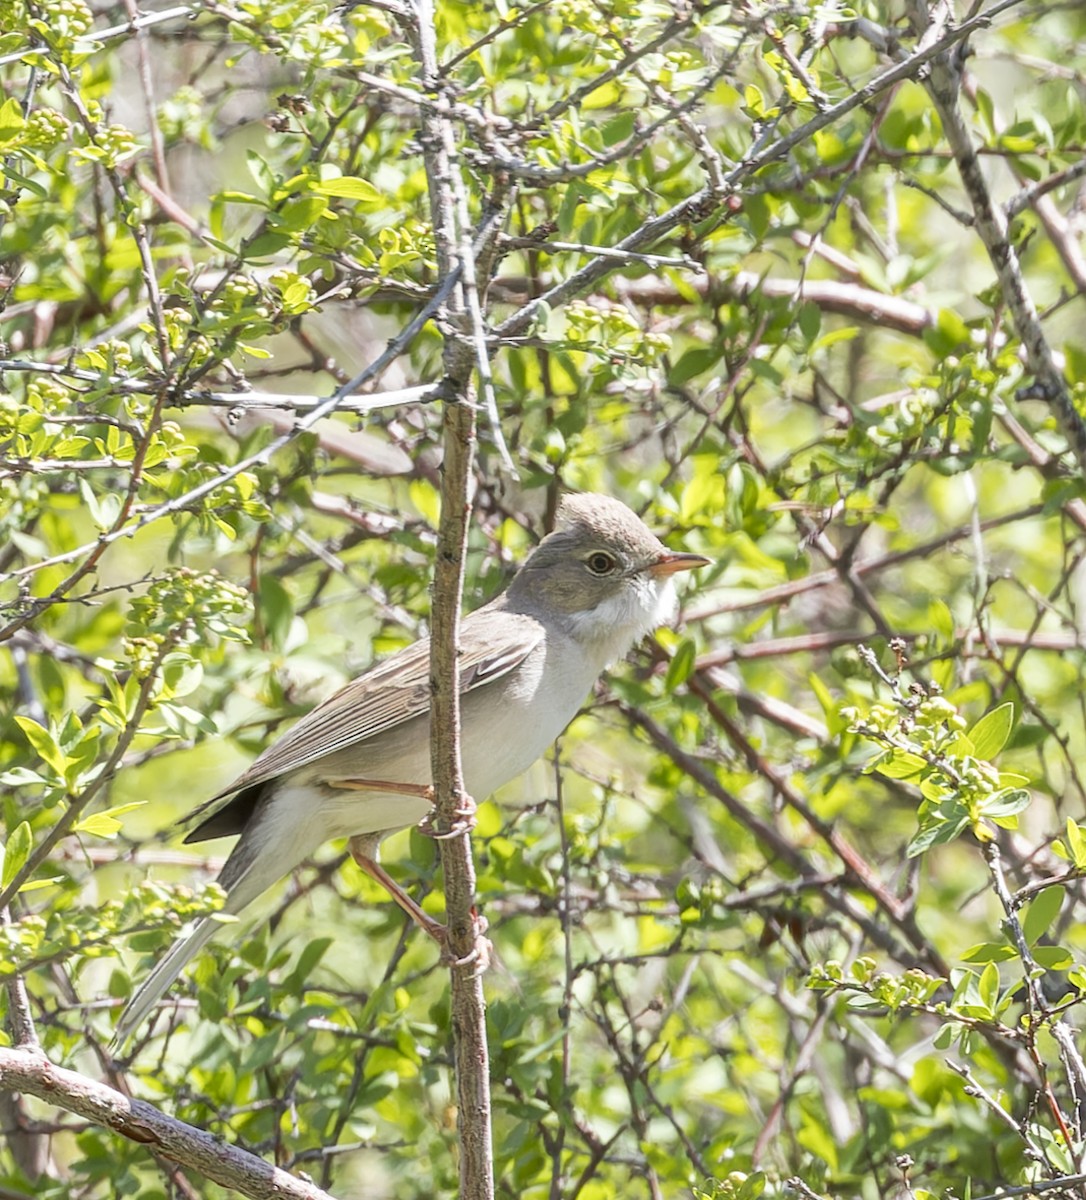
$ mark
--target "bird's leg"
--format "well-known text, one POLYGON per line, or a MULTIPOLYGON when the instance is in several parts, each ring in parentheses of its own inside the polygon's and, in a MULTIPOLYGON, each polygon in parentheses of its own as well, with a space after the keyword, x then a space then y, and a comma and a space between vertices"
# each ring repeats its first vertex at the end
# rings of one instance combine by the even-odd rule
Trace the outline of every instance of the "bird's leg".
POLYGON ((386 890, 395 903, 426 933, 445 950, 447 942, 446 927, 425 913, 417 903, 399 886, 367 851, 370 847, 366 836, 356 836, 349 840, 348 847, 352 857, 361 870, 386 890))
POLYGON ((333 787, 348 790, 371 791, 399 795, 413 796, 424 799, 432 804, 435 798, 432 786, 428 785, 365 779, 330 779, 326 782, 333 787))
MULTIPOLYGON (((348 790, 371 791, 419 797, 433 804, 436 799, 433 786, 427 785, 365 779, 336 779, 328 781, 331 786, 348 790)), ((460 835, 473 829, 477 806, 471 796, 462 791, 454 814, 454 823, 448 831, 439 831, 434 827, 432 814, 428 814, 418 825, 420 832, 437 840, 446 840, 460 835)))

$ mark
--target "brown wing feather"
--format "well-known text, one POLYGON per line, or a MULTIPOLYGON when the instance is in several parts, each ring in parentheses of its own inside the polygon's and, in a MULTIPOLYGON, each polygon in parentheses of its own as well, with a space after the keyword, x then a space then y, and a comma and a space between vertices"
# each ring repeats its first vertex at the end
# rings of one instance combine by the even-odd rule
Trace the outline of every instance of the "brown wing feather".
MULTIPOLYGON (((185 821, 205 813, 226 798, 304 766, 328 754, 362 742, 425 712, 429 706, 429 639, 422 639, 391 656, 325 700, 269 747, 232 784, 195 809, 185 821)), ((497 680, 521 664, 543 637, 543 627, 531 616, 503 610, 498 602, 463 618, 460 684, 463 693, 497 680), (487 630, 485 642, 476 635, 479 621, 485 610, 487 630)))

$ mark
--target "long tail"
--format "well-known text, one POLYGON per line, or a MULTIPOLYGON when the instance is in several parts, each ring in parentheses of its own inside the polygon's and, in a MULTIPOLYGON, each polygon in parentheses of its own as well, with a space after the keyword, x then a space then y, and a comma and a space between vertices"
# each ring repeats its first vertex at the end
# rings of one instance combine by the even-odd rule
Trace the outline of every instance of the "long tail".
MULTIPOLYGON (((285 791, 275 798, 275 808, 269 806, 243 833, 224 866, 218 880, 229 894, 223 912, 235 915, 311 854, 322 841, 317 822, 305 820, 306 805, 290 802, 294 797, 285 791)), ((118 1021, 112 1044, 118 1047, 130 1037, 182 972, 184 968, 222 925, 213 917, 204 917, 197 921, 188 934, 174 944, 132 995, 118 1021)))
POLYGON ((188 963, 214 934, 220 925, 211 918, 206 917, 199 920, 188 935, 174 944, 149 975, 137 988, 122 1013, 115 1030, 113 1041, 114 1046, 122 1046, 139 1026, 177 978, 188 963))

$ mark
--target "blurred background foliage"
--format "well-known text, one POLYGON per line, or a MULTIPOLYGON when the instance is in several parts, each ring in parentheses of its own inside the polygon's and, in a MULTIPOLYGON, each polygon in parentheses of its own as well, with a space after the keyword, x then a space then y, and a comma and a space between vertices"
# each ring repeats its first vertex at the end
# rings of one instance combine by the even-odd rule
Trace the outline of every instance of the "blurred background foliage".
MULTIPOLYGON (((350 677, 425 632, 438 506, 440 400, 385 394, 441 382, 444 324, 432 320, 366 388, 385 399, 360 417, 353 380, 434 294, 438 284, 419 106, 447 106, 471 221, 503 229, 485 291, 497 424, 482 411, 467 604, 489 599, 548 526, 562 488, 604 490, 635 506, 669 543, 712 556, 715 565, 685 585, 683 619, 613 669, 547 760, 481 807, 474 843, 495 961, 488 977, 498 1194, 531 1198, 977 1195, 1038 1180, 1069 1196, 1083 1157, 1081 1060, 1070 1037, 1086 983, 1080 897, 1083 788, 1083 472, 1045 402, 1018 396, 1029 375, 920 66, 848 110, 842 102, 914 51, 928 4, 666 4, 581 0, 525 5, 438 3, 439 84, 421 81, 410 14, 398 4, 265 0, 135 8, 95 0, 0 0, 0 370, 0 798, 4 851, 0 976, 24 979, 40 1039, 52 1060, 120 1087, 345 1196, 447 1197, 457 1188, 446 970, 395 907, 331 845, 213 943, 119 1062, 105 1051, 122 998, 189 916, 215 908, 220 846, 181 849, 174 822, 235 775, 280 729, 350 677), (703 197, 636 254, 599 254, 695 196, 703 197), (342 411, 313 423, 315 403, 342 388, 342 411)), ((959 105, 1067 379, 1082 396, 1083 8, 1008 2, 970 41, 959 105)), ((0 1186, 3 1197, 221 1196, 224 1190, 74 1116, 5 1096, 0 1186)), ((441 913, 433 843, 414 831, 387 843, 389 870, 441 913)))

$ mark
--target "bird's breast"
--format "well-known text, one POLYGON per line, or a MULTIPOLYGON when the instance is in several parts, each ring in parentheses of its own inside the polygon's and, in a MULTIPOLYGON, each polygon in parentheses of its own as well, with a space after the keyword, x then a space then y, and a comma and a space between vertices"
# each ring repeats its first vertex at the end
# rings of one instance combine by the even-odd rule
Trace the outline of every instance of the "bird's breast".
POLYGON ((462 757, 465 785, 471 795, 480 801, 528 769, 536 761, 541 758, 578 711, 601 668, 587 662, 581 649, 568 644, 556 644, 553 636, 530 653, 518 669, 494 683, 466 694, 462 704, 462 757))

